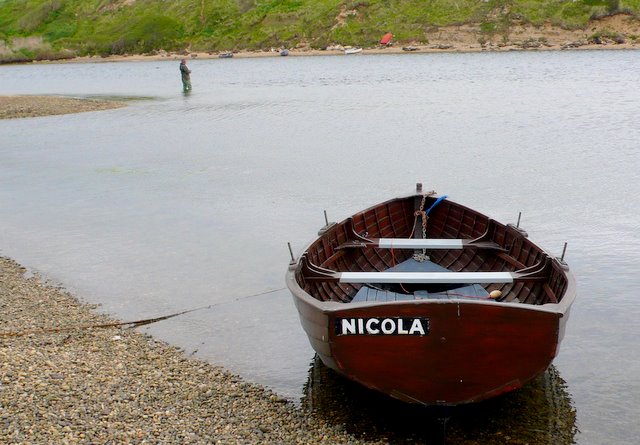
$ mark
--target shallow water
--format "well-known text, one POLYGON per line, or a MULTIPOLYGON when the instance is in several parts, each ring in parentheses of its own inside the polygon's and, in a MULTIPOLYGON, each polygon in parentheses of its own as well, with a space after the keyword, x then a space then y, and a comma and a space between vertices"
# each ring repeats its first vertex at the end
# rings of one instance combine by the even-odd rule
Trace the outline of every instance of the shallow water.
MULTIPOLYGON (((558 256, 565 241, 569 244, 566 258, 578 280, 578 295, 555 368, 576 411, 579 444, 636 443, 639 433, 640 359, 637 263, 640 259, 639 167, 640 52, 632 51, 498 53, 205 60, 191 60, 193 93, 182 95, 177 61, 3 66, 0 70, 0 94, 61 94, 79 96, 146 96, 124 109, 72 115, 0 121, 0 253, 38 271, 122 319, 135 320, 214 304, 210 308, 150 326, 148 332, 299 401, 314 370, 312 351, 302 331, 283 279, 289 256, 286 242, 301 250, 324 222, 323 209, 333 221, 390 197, 412 191, 415 181, 504 222, 514 222, 522 211, 522 225, 535 242, 558 256)), ((470 427, 466 434, 481 437, 491 433, 470 427)), ((514 436, 524 438, 537 427, 525 427, 514 436)), ((404 427, 389 426, 403 441, 404 427)))

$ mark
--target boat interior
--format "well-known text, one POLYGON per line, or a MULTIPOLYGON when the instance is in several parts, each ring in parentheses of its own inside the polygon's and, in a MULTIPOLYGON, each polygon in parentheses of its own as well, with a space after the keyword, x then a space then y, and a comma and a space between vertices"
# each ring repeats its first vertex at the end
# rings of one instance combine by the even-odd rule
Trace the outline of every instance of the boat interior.
POLYGON ((380 302, 425 299, 491 299, 499 301, 535 305, 559 302, 567 288, 568 280, 561 263, 550 256, 528 239, 526 232, 514 226, 501 224, 469 208, 436 196, 419 194, 410 197, 394 199, 375 206, 354 215, 341 223, 328 224, 321 230, 319 238, 309 246, 299 259, 295 275, 300 286, 309 294, 320 301, 351 302, 380 302))

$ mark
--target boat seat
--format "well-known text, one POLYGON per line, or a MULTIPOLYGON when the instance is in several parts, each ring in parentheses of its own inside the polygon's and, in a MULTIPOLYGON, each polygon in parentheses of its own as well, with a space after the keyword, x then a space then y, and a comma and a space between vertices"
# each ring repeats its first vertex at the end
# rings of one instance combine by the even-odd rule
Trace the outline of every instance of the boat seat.
POLYGON ((468 239, 455 239, 417 238, 380 238, 378 239, 372 239, 365 241, 349 241, 342 244, 336 248, 336 250, 350 248, 369 248, 392 249, 417 249, 442 250, 472 248, 477 248, 499 250, 505 250, 496 243, 491 241, 483 241, 468 239))
POLYGON ((340 283, 347 283, 351 284, 366 283, 391 284, 397 283, 416 284, 474 284, 509 283, 513 283, 517 277, 517 273, 507 272, 395 272, 338 272, 336 277, 340 283))
MULTIPOLYGON (((463 285, 443 291, 435 292, 430 292, 426 290, 420 290, 416 291, 412 294, 399 293, 388 290, 372 287, 368 285, 363 285, 358 291, 351 301, 354 302, 375 302, 398 301, 428 299, 474 298, 475 299, 488 297, 489 293, 479 284, 473 284, 471 285, 463 285)), ((447 269, 430 261, 424 261, 420 262, 411 258, 387 270, 386 272, 395 273, 437 272, 442 273, 454 273, 447 269)))

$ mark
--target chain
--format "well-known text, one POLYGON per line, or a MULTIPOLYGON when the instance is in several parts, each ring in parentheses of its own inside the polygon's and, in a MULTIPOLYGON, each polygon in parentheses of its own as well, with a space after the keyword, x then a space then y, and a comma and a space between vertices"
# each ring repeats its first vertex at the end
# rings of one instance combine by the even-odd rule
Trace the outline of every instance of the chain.
MULTIPOLYGON (((435 194, 433 190, 422 195, 421 203, 419 209, 414 214, 417 220, 417 216, 421 217, 422 239, 426 239, 426 230, 428 217, 425 212, 424 208, 427 196, 431 196, 435 194)), ((413 259, 419 262, 422 262, 430 260, 430 258, 426 253, 426 248, 424 248, 421 253, 416 253, 413 255, 413 259)))

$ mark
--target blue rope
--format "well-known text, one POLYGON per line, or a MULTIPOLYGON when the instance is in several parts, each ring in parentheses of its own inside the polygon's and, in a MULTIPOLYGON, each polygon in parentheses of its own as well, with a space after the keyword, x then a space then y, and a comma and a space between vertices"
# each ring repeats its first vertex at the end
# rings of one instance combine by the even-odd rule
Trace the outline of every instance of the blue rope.
POLYGON ((426 209, 425 215, 428 215, 432 209, 442 201, 447 198, 447 194, 443 196, 439 197, 430 207, 427 211, 426 209))

